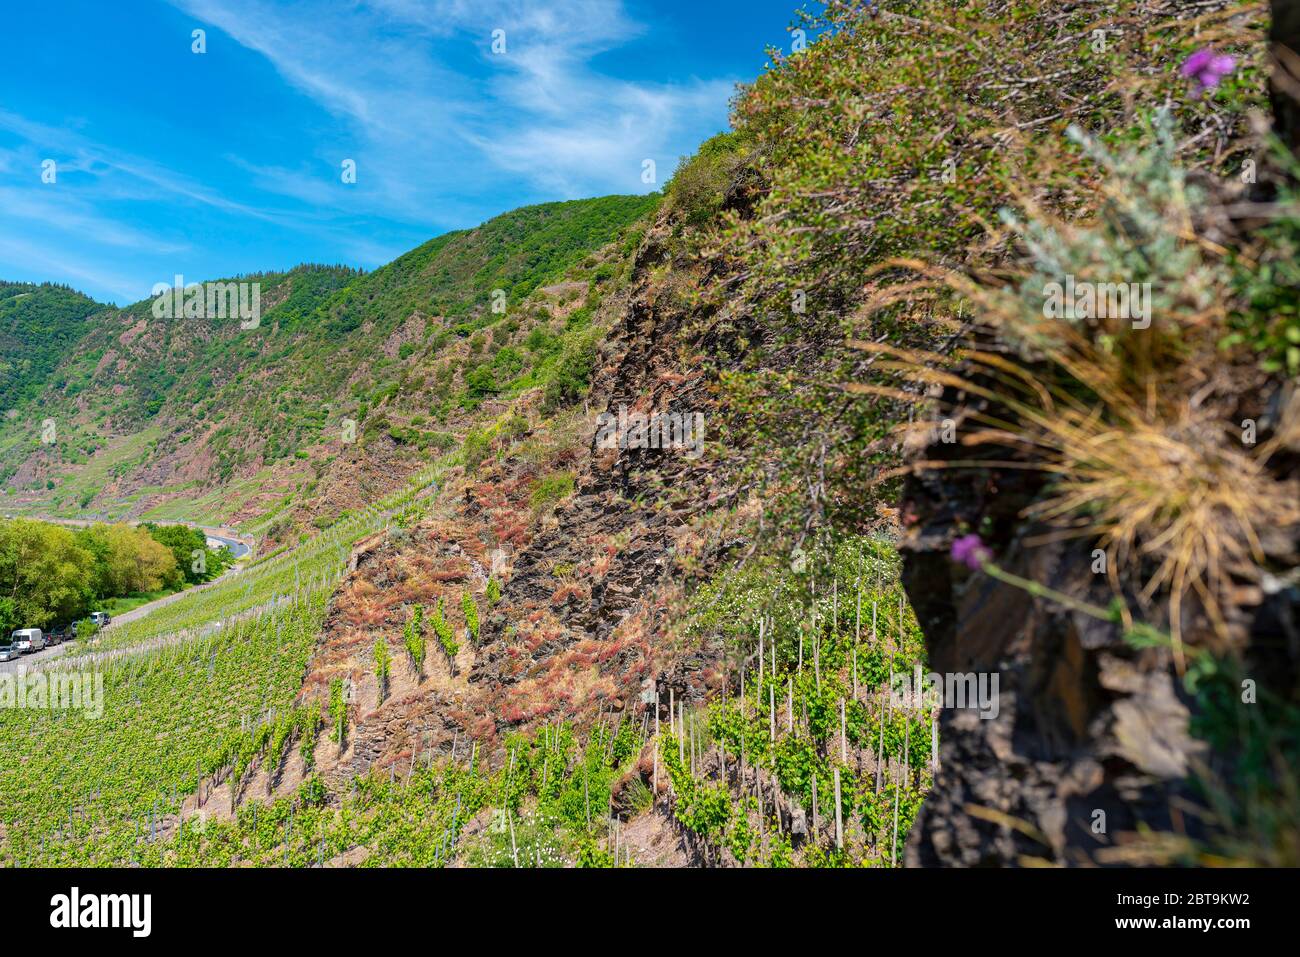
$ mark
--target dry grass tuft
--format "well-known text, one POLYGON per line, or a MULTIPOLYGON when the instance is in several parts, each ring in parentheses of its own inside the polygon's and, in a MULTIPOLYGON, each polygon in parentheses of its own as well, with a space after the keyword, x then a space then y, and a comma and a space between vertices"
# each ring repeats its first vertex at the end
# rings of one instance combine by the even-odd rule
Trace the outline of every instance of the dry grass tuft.
POLYGON ((1182 605, 1189 592, 1197 595, 1219 638, 1228 637, 1223 605, 1233 577, 1259 580, 1268 561, 1263 543, 1271 530, 1300 525, 1300 484, 1274 474, 1269 461, 1300 429, 1297 402, 1285 410, 1271 441, 1248 446, 1232 418, 1239 388, 1217 343, 1233 293, 1223 249, 1196 236, 1191 227, 1195 194, 1183 183, 1166 120, 1157 118, 1155 147, 1146 155, 1114 159, 1085 139, 1108 175, 1099 189, 1099 213, 1085 223, 1068 224, 1039 210, 1027 225, 1005 217, 1026 251, 1025 264, 1001 285, 914 261, 892 261, 921 275, 916 282, 882 290, 863 310, 868 314, 928 290, 937 302, 957 297, 961 314, 973 314, 997 347, 970 348, 946 355, 857 340, 849 345, 874 354, 874 368, 913 383, 912 391, 885 384, 853 384, 847 389, 934 405, 976 427, 961 436, 964 445, 1003 445, 1009 450, 1007 461, 913 462, 906 470, 961 467, 1037 469, 1051 476, 1041 497, 1025 514, 1054 527, 1053 536, 1096 540, 1107 552, 1111 583, 1119 594, 1120 576, 1139 581, 1142 601, 1168 595, 1175 658, 1182 671, 1182 605), (1044 288, 1070 274, 1090 283, 1150 283, 1152 311, 1148 325, 1116 314, 1058 317, 1044 309, 1044 288), (946 409, 937 394, 955 396, 946 409))

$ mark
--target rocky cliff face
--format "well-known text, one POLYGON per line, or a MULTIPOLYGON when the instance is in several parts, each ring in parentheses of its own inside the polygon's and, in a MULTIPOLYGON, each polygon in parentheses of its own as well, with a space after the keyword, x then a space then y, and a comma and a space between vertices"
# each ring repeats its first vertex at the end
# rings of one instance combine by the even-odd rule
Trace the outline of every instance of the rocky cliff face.
MULTIPOLYGON (((934 508, 929 521, 910 536, 904 547, 904 582, 928 640, 931 670, 940 674, 973 673, 997 676, 997 714, 986 718, 973 708, 942 710, 940 718, 941 761, 933 789, 913 831, 907 859, 910 866, 1015 866, 1036 858, 1062 864, 1117 862, 1115 836, 1145 826, 1164 832, 1178 827, 1176 801, 1190 797, 1184 780, 1205 746, 1188 735, 1189 706, 1167 651, 1128 647, 1116 626, 1051 606, 1022 590, 986 576, 959 572, 948 557, 952 530, 943 521, 945 488, 914 489, 913 505, 934 508)), ((1058 543, 1033 548, 1017 538, 1003 562, 1010 571, 1074 594, 1101 592, 1084 551, 1058 543)))
MULTIPOLYGON (((1123 628, 952 561, 950 544, 965 530, 983 524, 998 567, 1066 595, 1105 608, 1115 595, 1086 540, 1066 540, 1020 517, 1044 488, 1041 473, 992 467, 978 472, 935 470, 906 480, 902 511, 908 523, 901 546, 904 584, 927 640, 930 668, 938 674, 981 673, 998 677, 998 714, 987 719, 972 708, 944 707, 940 717, 941 762, 934 784, 911 835, 906 858, 910 866, 1013 866, 1045 861, 1063 866, 1166 863, 1158 842, 1136 840, 1141 829, 1176 839, 1204 839, 1211 824, 1204 797, 1189 780, 1200 773, 1233 781, 1234 755, 1215 754, 1188 730, 1199 711, 1168 647, 1143 647, 1125 640, 1123 628)), ((1235 604, 1226 609, 1233 655, 1241 659, 1244 673, 1283 697, 1294 692, 1300 667, 1300 591, 1293 582, 1266 581, 1237 583, 1235 604)), ((1275 425, 1280 407, 1298 400, 1292 389, 1247 396, 1252 413, 1275 425)), ((933 444, 921 456, 927 459, 1005 458, 1004 451, 933 444)), ((1194 644, 1211 632, 1202 608, 1184 609, 1184 632, 1194 644)), ((1296 555, 1295 529, 1265 543, 1276 558, 1296 555)), ((1146 605, 1127 591, 1124 596, 1160 627, 1167 627, 1168 606, 1146 605)), ((1289 454, 1275 461, 1281 475, 1295 468, 1289 454)))
POLYGON ((547 417, 533 395, 514 409, 532 425, 469 473, 458 468, 448 475, 434 514, 409 529, 399 529, 368 544, 339 592, 306 682, 305 696, 322 695, 333 677, 346 676, 354 688, 353 726, 343 747, 321 756, 327 776, 338 785, 371 768, 405 769, 413 761, 475 749, 495 767, 508 759, 507 736, 563 719, 582 729, 598 721, 654 722, 644 693, 658 682, 666 703, 670 687, 678 700, 703 701, 715 679, 709 649, 679 653, 667 637, 688 574, 706 574, 735 545, 700 523, 723 496, 724 469, 713 455, 697 456, 682 448, 598 447, 598 416, 670 413, 709 415, 708 375, 682 329, 691 313, 666 291, 654 268, 669 260, 671 224, 665 216, 651 228, 638 249, 628 289, 603 307, 613 322, 586 400, 579 407, 547 417), (419 679, 401 658, 401 632, 417 603, 430 610, 441 599, 461 647, 453 660, 434 643, 419 679), (574 492, 552 507, 538 507, 530 498, 540 478, 560 472, 574 476, 574 492), (394 676, 382 697, 373 673, 372 648, 377 635, 392 639, 394 676), (468 641, 460 601, 467 592, 478 601, 482 626, 477 641, 468 641), (484 591, 492 576, 500 583, 500 601, 489 606, 484 591))

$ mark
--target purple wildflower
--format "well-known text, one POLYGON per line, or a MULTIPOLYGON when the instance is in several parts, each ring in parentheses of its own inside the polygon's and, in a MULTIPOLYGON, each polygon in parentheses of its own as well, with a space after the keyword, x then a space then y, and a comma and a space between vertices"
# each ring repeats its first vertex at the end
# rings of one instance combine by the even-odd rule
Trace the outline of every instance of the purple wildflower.
POLYGON ((982 542, 978 534, 968 534, 954 540, 951 547, 951 556, 954 561, 964 564, 972 570, 979 570, 991 559, 992 553, 982 542))
POLYGON ((1216 53, 1212 47, 1205 47, 1191 54, 1181 67, 1181 74, 1185 77, 1194 79, 1198 85, 1197 97, 1216 88, 1222 78, 1234 70, 1237 62, 1235 57, 1229 55, 1216 53))

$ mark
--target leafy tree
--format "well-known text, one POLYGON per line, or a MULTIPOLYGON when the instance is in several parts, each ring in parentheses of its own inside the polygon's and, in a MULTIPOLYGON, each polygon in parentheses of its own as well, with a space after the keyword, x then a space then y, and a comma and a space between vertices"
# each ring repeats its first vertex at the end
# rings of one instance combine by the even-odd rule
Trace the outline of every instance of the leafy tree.
POLYGON ((165 546, 172 552, 176 565, 175 570, 164 583, 167 587, 178 588, 208 581, 220 575, 233 561, 230 551, 224 547, 214 549, 208 546, 206 536, 202 531, 183 525, 161 525, 147 523, 143 526, 154 540, 165 546))
POLYGON ((105 535, 108 546, 108 553, 105 579, 110 595, 125 595, 158 590, 176 571, 176 559, 168 548, 156 541, 146 529, 120 524, 106 526, 105 535))
POLYGON ((73 532, 56 525, 23 519, 0 522, 0 635, 21 627, 44 627, 59 621, 69 620, 83 614, 93 596, 91 589, 96 557, 79 545, 73 532))
POLYGON ((102 308, 99 304, 68 287, 46 283, 39 285, 0 282, 0 408, 11 408, 23 400, 39 396, 58 364, 79 339, 84 330, 84 319, 102 308))

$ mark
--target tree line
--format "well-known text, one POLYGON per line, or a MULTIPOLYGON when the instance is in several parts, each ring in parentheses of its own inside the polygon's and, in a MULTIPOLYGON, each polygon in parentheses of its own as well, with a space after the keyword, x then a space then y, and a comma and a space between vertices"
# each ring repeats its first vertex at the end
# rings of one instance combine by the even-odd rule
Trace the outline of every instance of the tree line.
POLYGON ((48 628, 78 620, 108 599, 158 591, 174 591, 215 578, 234 561, 226 547, 210 548, 203 532, 181 525, 101 523, 75 530, 39 520, 14 519, 0 521, 0 637, 22 626, 48 628))

